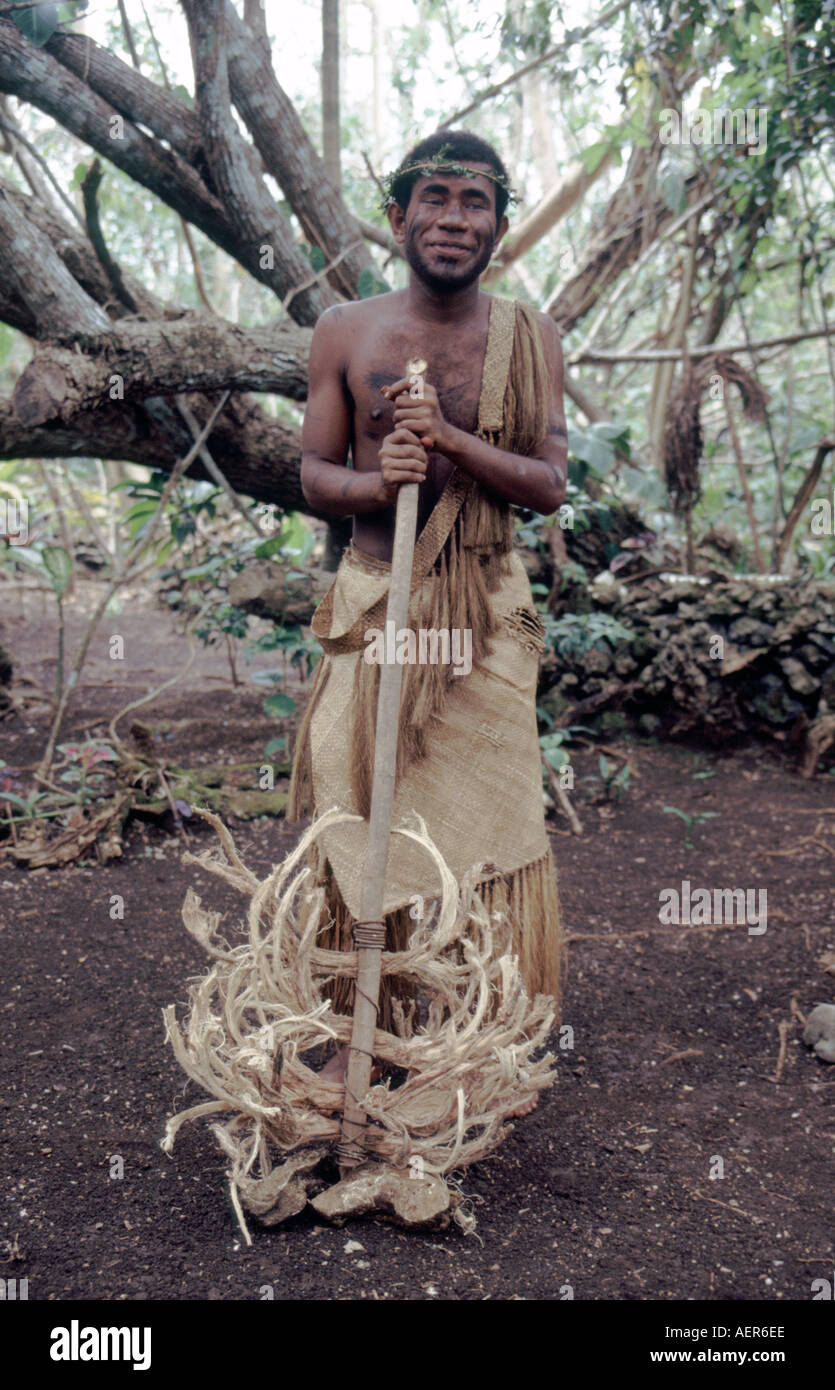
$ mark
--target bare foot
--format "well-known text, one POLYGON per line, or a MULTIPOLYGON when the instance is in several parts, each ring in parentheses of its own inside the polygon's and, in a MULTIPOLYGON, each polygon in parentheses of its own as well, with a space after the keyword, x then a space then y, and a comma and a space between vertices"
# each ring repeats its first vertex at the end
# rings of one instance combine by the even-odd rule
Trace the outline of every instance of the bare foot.
POLYGON ((527 1115, 535 1109, 539 1101, 539 1092, 536 1091, 519 1103, 517 1107, 510 1112, 510 1117, 521 1117, 527 1115))
MULTIPOLYGON (((322 1080, 344 1086, 348 1065, 349 1049, 348 1045, 341 1045, 320 1071, 319 1076, 322 1080)), ((382 1073, 381 1065, 373 1065, 371 1075, 372 1085, 380 1080, 382 1073)))
POLYGON ((347 1071, 348 1055, 348 1046, 342 1045, 320 1071, 319 1075, 322 1080, 343 1085, 347 1071))

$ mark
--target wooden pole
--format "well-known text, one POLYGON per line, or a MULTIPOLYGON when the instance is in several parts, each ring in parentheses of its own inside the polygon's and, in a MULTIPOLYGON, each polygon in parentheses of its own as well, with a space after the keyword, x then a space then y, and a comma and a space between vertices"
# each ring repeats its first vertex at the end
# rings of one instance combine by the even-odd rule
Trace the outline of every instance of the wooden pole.
MULTIPOLYGON (((341 1171, 353 1169, 365 1158, 363 1139, 367 1116, 360 1104, 370 1084, 384 938, 383 907, 385 873, 389 847, 395 778, 400 699, 403 670, 402 665, 384 663, 381 668, 375 734, 375 748, 368 844, 362 885, 360 922, 355 927, 358 968, 341 1135, 338 1150, 341 1171)), ((402 484, 398 490, 390 585, 385 623, 393 623, 395 634, 407 625, 416 529, 419 483, 402 484)))

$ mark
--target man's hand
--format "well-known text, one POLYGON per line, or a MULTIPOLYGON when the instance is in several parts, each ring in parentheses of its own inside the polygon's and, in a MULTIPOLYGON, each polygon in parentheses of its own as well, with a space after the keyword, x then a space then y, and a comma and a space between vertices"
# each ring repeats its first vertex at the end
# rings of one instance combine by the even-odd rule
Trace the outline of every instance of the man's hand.
POLYGON ((425 480, 428 458, 419 438, 408 428, 398 427, 384 438, 379 454, 382 476, 381 505, 387 506, 395 503, 400 485, 407 483, 420 483, 425 480))
POLYGON ((394 426, 410 430, 426 448, 444 452, 444 442, 448 439, 450 428, 442 413, 437 392, 431 384, 422 381, 422 395, 414 399, 411 393, 412 378, 404 378, 383 389, 383 393, 394 402, 394 426))

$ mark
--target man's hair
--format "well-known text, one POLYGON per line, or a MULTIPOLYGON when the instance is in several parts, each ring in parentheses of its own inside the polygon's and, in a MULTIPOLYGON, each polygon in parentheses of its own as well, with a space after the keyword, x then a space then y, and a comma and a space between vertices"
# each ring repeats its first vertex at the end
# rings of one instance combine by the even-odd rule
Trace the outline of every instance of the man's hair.
POLYGON ((428 136, 413 147, 403 159, 388 183, 389 201, 395 201, 405 212, 409 204, 413 187, 422 172, 421 163, 443 165, 444 163, 466 165, 474 163, 485 163, 494 171, 495 177, 488 176, 495 189, 496 219, 497 228, 512 195, 507 171, 498 153, 490 144, 473 133, 465 130, 449 130, 441 129, 428 136))

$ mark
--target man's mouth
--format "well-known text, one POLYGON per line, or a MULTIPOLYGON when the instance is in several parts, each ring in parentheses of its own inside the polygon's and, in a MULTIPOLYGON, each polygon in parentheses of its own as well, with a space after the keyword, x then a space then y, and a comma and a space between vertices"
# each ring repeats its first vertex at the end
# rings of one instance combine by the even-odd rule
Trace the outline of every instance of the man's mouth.
POLYGON ((469 253, 472 248, 468 246, 458 243, 446 242, 436 242, 431 244, 431 248, 446 254, 450 252, 464 254, 469 253))

